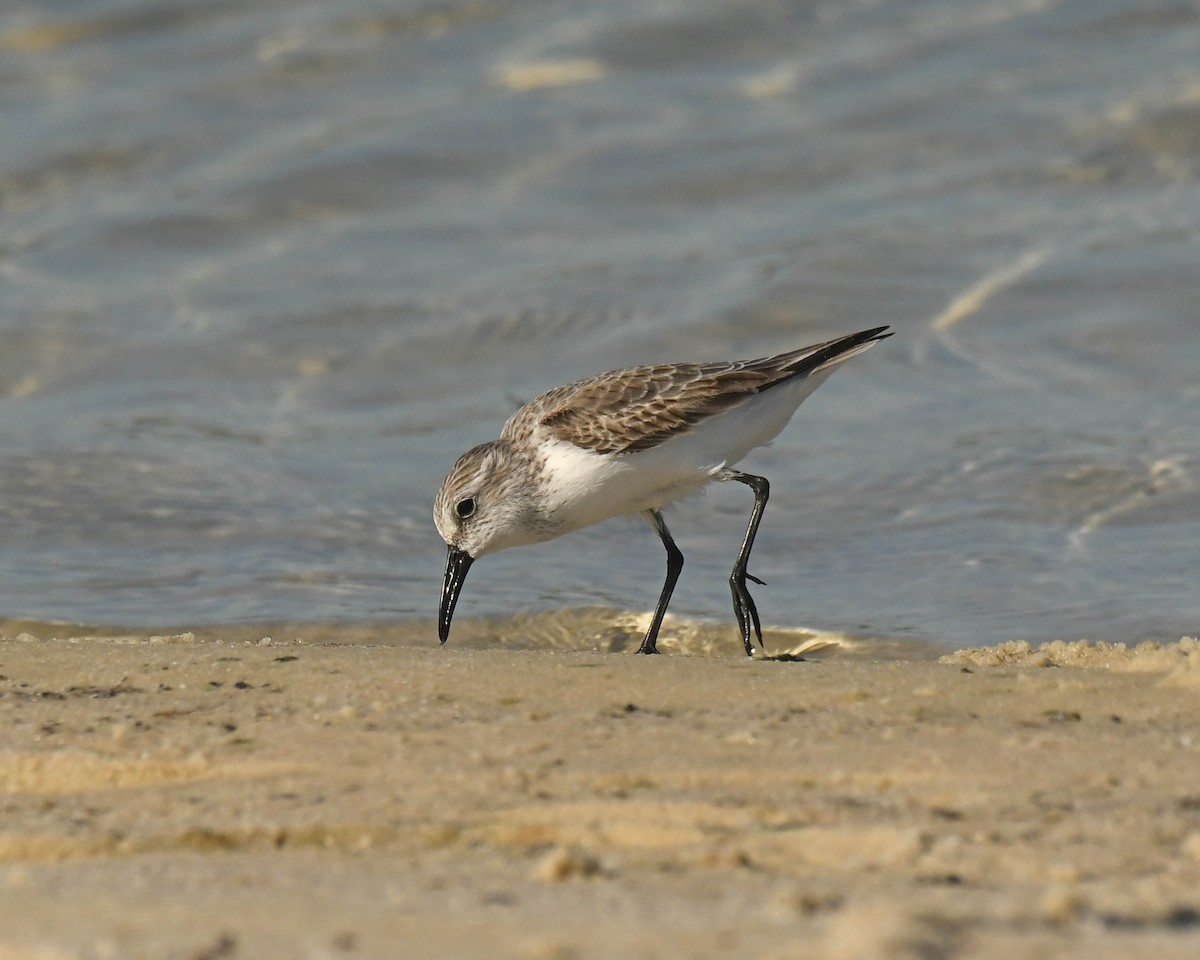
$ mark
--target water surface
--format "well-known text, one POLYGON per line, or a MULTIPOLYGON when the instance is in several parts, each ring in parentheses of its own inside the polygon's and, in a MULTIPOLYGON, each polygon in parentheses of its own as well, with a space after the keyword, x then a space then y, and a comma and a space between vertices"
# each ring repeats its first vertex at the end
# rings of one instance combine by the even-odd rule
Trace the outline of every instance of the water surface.
MULTIPOLYGON (((491 437, 518 403, 560 382, 634 362, 757 356, 886 322, 899 332, 823 385, 776 444, 743 463, 772 479, 772 499, 753 559, 763 620, 784 627, 949 645, 1022 638, 1169 639, 1199 631, 1200 435, 1200 11, 1192 4, 1122 0, 888 0, 884 2, 442 3, 132 0, 46 4, 15 0, 0 16, 0 615, 134 626, 381 620, 430 640, 444 553, 429 513, 439 479, 463 448, 491 437)), ((589 625, 598 607, 617 623, 652 607, 662 574, 661 546, 640 521, 615 520, 548 545, 499 555, 475 566, 458 611, 461 619, 572 615, 589 625)), ((747 490, 722 486, 675 509, 669 521, 689 561, 671 609, 687 622, 733 624, 725 582, 750 506, 747 490)))

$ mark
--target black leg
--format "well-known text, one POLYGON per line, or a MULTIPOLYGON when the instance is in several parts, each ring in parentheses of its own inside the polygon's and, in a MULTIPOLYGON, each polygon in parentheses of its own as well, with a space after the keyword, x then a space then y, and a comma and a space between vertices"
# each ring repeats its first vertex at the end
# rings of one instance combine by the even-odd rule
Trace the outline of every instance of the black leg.
POLYGON ((722 470, 715 478, 723 481, 734 480, 750 486, 755 496, 755 502, 742 545, 729 580, 735 613, 742 636, 747 656, 753 656, 751 626, 761 648, 763 644, 761 626, 757 609, 745 583, 747 579, 763 586, 765 582, 748 573, 746 568, 755 537, 769 496, 769 483, 765 478, 731 470, 722 470))
POLYGON ((656 644, 659 630, 676 583, 684 563, 683 555, 674 542, 662 516, 658 510, 651 509, 646 511, 645 515, 660 537, 667 552, 667 569, 666 578, 650 625, 638 652, 642 654, 657 654, 656 644))

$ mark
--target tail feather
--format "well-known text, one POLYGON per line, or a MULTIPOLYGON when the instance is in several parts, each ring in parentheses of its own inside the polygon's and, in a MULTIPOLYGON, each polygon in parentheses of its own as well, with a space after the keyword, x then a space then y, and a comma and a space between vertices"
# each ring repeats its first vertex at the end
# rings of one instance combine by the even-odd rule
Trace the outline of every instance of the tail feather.
POLYGON ((870 348, 874 344, 893 335, 886 326, 881 326, 794 351, 750 362, 747 366, 752 369, 770 369, 784 375, 778 381, 764 385, 764 389, 797 377, 807 376, 840 364, 870 348))

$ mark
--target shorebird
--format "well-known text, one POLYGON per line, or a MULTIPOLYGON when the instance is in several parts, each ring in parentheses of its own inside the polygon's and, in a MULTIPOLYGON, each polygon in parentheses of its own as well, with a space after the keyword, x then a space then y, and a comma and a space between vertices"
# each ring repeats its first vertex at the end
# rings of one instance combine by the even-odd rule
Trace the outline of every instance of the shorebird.
POLYGON ((734 611, 747 655, 753 656, 752 636, 762 645, 761 623, 746 581, 764 584, 746 568, 769 494, 768 479, 733 469, 751 450, 769 443, 784 429, 799 405, 841 364, 891 335, 887 327, 878 327, 769 357, 742 361, 655 364, 612 371, 551 390, 520 407, 504 424, 499 438, 475 447, 460 457, 443 482, 435 500, 435 525, 448 546, 439 617, 440 642, 448 640, 453 613, 469 568, 478 558, 502 549, 545 541, 615 516, 642 513, 661 539, 667 554, 667 573, 652 619, 638 652, 655 655, 659 630, 685 560, 663 520, 663 507, 713 481, 737 481, 752 488, 755 503, 729 580, 734 611))

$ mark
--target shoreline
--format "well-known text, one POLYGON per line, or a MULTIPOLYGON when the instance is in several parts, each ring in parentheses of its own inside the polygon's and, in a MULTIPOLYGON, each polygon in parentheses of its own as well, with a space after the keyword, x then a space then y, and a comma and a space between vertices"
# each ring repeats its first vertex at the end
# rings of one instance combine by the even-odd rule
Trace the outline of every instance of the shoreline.
MULTIPOLYGON (((0 638, 24 638, 28 641, 183 644, 198 642, 238 643, 297 642, 313 645, 348 645, 431 650, 498 650, 531 652, 634 653, 640 644, 653 612, 591 606, 505 615, 457 617, 453 637, 444 645, 438 642, 436 621, 432 618, 331 621, 272 620, 258 623, 136 626, 0 618, 0 638)), ((933 660, 952 651, 951 647, 917 637, 881 636, 796 626, 764 625, 762 647, 755 646, 754 660, 837 657, 860 659, 933 660)), ((733 620, 705 620, 666 614, 659 645, 664 655, 747 659, 733 620)))
POLYGON ((920 659, 868 659, 833 650, 809 661, 384 645, 331 637, 263 642, 260 628, 64 639, 16 638, 5 623, 0 641, 0 715, 8 733, 0 755, 5 814, 0 839, 0 957, 433 956, 552 958, 613 956, 886 957, 1132 956, 1193 957, 1200 946, 1200 738, 1196 725, 1200 644, 1009 644, 920 659))

